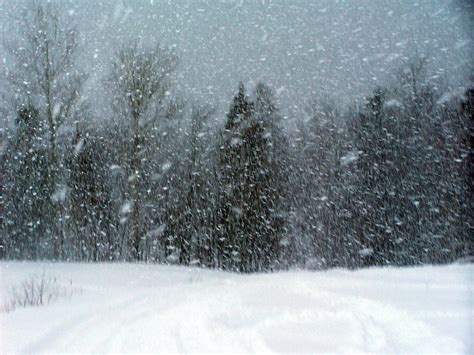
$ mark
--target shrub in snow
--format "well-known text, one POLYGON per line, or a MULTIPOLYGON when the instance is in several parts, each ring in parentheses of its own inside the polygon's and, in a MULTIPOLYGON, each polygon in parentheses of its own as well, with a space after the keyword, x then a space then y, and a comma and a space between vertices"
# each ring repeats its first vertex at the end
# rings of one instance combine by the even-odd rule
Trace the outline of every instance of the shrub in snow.
POLYGON ((58 299, 63 298, 69 299, 74 294, 82 292, 82 288, 74 287, 73 288, 72 281, 66 285, 61 283, 57 277, 47 276, 44 272, 40 275, 31 275, 18 285, 12 287, 9 296, 1 308, 1 312, 9 312, 14 310, 19 307, 34 307, 46 305, 58 299))

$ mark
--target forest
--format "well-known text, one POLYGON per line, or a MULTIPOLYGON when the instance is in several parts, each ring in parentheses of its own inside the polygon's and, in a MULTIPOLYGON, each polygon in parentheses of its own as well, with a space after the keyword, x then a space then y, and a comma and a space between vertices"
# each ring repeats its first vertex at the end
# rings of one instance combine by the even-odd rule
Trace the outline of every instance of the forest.
POLYGON ((89 81, 89 74, 79 62, 82 36, 73 20, 55 3, 37 1, 26 7, 15 23, 19 36, 4 40, 5 59, 1 65, 0 114, 3 118, 0 134, 0 257, 6 259, 102 262, 129 261, 192 265, 248 273, 293 268, 322 269, 341 267, 352 269, 369 266, 439 264, 473 256, 472 182, 474 175, 474 81, 458 91, 449 90, 448 78, 435 74, 429 57, 418 54, 405 58, 388 82, 365 93, 365 100, 346 103, 335 98, 308 100, 305 117, 289 129, 276 88, 264 82, 235 82, 235 92, 224 117, 208 102, 176 95, 180 57, 174 48, 155 42, 137 40, 118 42, 101 81, 89 81), (88 97, 89 86, 96 84, 104 98, 100 111, 88 97))

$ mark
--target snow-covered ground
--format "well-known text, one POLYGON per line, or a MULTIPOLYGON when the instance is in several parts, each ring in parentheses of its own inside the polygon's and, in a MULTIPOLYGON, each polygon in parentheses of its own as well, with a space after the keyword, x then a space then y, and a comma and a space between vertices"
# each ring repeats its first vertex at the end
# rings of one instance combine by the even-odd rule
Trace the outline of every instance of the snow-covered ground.
POLYGON ((78 352, 83 353, 136 352, 316 352, 473 353, 473 265, 455 265, 434 267, 369 269, 355 272, 340 270, 321 272, 294 271, 262 275, 242 275, 192 268, 137 264, 96 264, 0 262, 1 278, 0 296, 2 305, 8 297, 10 289, 35 273, 56 276, 64 283, 82 288, 82 292, 42 307, 19 308, 9 313, 1 313, 0 349, 2 353, 29 353, 78 352))

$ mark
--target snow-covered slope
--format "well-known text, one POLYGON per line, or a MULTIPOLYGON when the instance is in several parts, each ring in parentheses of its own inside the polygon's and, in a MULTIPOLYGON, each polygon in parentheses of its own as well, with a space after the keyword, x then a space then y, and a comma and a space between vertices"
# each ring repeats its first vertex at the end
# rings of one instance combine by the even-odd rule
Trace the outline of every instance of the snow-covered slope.
POLYGON ((459 265, 397 269, 372 269, 353 272, 340 270, 321 272, 296 271, 262 275, 242 275, 191 268, 136 264, 69 264, 0 262, 2 304, 8 296, 10 288, 34 273, 45 273, 82 288, 83 292, 43 307, 33 308, 19 308, 11 312, 1 314, 0 348, 2 353, 63 352, 182 352, 318 352, 473 353, 473 265, 459 265))

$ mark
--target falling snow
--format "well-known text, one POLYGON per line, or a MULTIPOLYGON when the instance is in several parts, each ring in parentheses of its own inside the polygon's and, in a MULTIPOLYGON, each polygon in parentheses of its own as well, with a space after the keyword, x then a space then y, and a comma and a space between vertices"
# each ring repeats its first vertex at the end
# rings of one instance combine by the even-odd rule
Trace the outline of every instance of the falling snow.
MULTIPOLYGON (((399 304, 388 306, 390 283, 379 284, 378 300, 365 301, 357 282, 344 285, 351 277, 340 269, 374 268, 374 274, 359 269, 360 278, 383 280, 387 274, 405 287, 404 277, 413 289, 405 294, 409 299, 431 264, 471 263, 473 255, 471 197, 474 89, 472 58, 474 54, 472 6, 468 1, 290 1, 188 0, 115 1, 111 0, 22 1, 0 0, 0 259, 31 261, 28 267, 41 273, 39 260, 57 261, 57 270, 70 268, 73 262, 89 262, 99 270, 106 261, 114 278, 128 275, 115 297, 101 281, 83 282, 85 294, 70 306, 80 308, 100 297, 136 309, 139 296, 144 296, 139 314, 149 326, 159 324, 149 316, 172 300, 168 281, 153 295, 151 276, 182 279, 192 266, 191 283, 177 290, 176 299, 182 303, 175 321, 171 307, 164 319, 171 325, 171 351, 294 351, 289 345, 300 344, 305 352, 336 352, 342 349, 357 352, 464 352, 469 346, 461 335, 452 336, 447 326, 437 333, 429 327, 430 319, 412 316, 399 304), (343 296, 358 291, 354 308, 341 315, 323 309, 328 300, 305 273, 310 270, 335 296, 334 304, 350 308, 343 296), (203 344, 182 321, 195 311, 212 310, 215 301, 219 312, 192 323, 198 331, 208 324, 220 324, 219 331, 205 335, 210 342, 203 344), (328 323, 338 330, 342 318, 347 329, 334 340, 323 334, 313 342, 308 327, 328 323), (240 284, 239 299, 230 292, 238 274, 255 274, 279 292, 261 290, 252 280, 240 284), (292 313, 288 307, 296 289, 301 306, 308 302, 324 310, 292 313), (220 289, 193 287, 202 281, 201 268, 221 270, 209 276, 220 289), (260 309, 261 294, 276 295, 277 302, 255 318, 249 314, 260 309), (368 310, 374 307, 385 315, 375 320, 368 310), (280 318, 271 314, 274 307, 287 310, 280 318), (300 269, 287 277, 267 274, 300 269), (275 331, 282 323, 289 328, 285 334, 275 331), (235 306, 239 309, 224 314, 219 309, 235 306), (396 267, 413 267, 407 271, 394 271, 396 267), (272 346, 268 338, 278 337, 272 346)), ((157 351, 145 337, 141 347, 132 342, 108 348, 101 337, 89 347, 67 349, 68 339, 82 339, 82 330, 101 321, 93 315, 82 318, 80 311, 69 326, 51 322, 50 341, 39 334, 27 334, 28 319, 49 319, 73 301, 66 297, 57 305, 12 312, 6 316, 7 352, 92 351, 157 351), (24 327, 28 345, 16 343, 24 327), (53 330, 66 328, 57 337, 53 330)), ((14 309, 37 294, 34 283, 17 280, 26 296, 20 295, 1 310, 14 309)), ((460 306, 446 314, 435 313, 440 325, 462 318, 469 310, 460 306)), ((115 313, 117 306, 106 310, 113 329, 132 315, 115 313)), ((442 269, 454 277, 468 270, 450 265, 442 269)), ((5 261, 1 271, 20 268, 20 263, 5 261)), ((128 326, 136 330, 145 323, 132 321, 128 326)), ((467 333, 464 322, 455 328, 467 333)), ((445 279, 440 288, 452 287, 445 279)))

